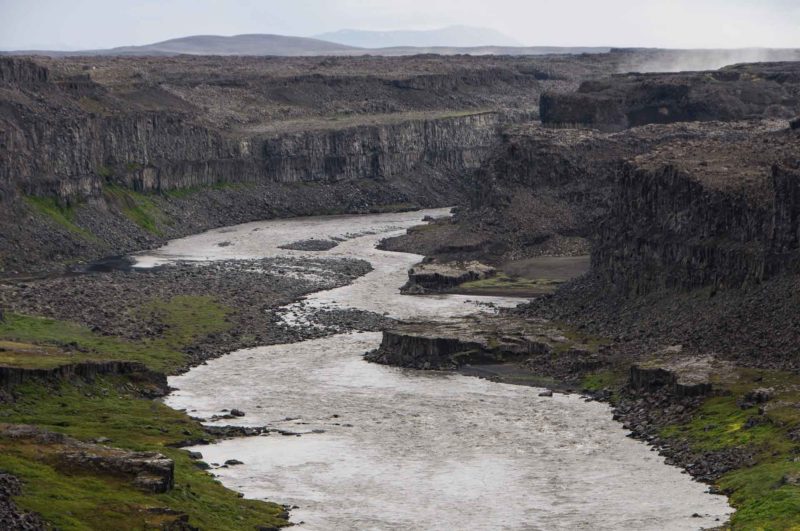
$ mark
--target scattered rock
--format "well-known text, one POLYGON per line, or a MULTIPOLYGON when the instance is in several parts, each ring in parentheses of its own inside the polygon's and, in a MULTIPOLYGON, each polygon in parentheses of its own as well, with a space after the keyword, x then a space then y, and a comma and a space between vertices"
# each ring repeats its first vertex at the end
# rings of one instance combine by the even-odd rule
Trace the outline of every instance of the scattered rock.
POLYGON ((89 443, 85 443, 61 434, 46 431, 34 426, 22 425, 0 425, 0 433, 9 438, 31 440, 40 445, 47 445, 57 460, 71 468, 116 476, 128 477, 135 487, 151 492, 163 493, 172 489, 174 484, 174 461, 159 453, 153 452, 136 452, 89 443))
POLYGON ((279 246, 280 249, 288 250, 311 251, 326 251, 335 248, 338 244, 338 242, 330 240, 314 239, 310 239, 306 240, 302 240, 279 246))

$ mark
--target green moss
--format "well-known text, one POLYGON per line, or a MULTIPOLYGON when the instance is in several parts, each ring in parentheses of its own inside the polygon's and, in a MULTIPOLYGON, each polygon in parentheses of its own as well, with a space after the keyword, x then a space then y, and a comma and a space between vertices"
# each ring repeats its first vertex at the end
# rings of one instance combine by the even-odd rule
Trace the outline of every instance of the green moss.
MULTIPOLYGON (((85 441, 103 437, 110 439, 109 445, 139 451, 159 451, 175 461, 175 488, 166 494, 151 494, 135 489, 126 479, 86 470, 64 469, 49 457, 49 449, 32 441, 0 438, 0 468, 23 479, 23 494, 14 499, 21 507, 38 513, 61 529, 158 529, 176 517, 174 512, 189 514, 191 525, 205 529, 234 530, 287 524, 279 516, 283 509, 275 504, 241 499, 195 465, 184 451, 169 447, 181 441, 207 437, 199 423, 159 402, 143 398, 137 390, 146 384, 121 376, 105 376, 90 381, 72 380, 58 383, 30 382, 13 387, 14 401, 0 404, 0 423, 31 424, 85 441)), ((146 319, 154 319, 166 325, 162 336, 148 341, 137 342, 96 334, 74 323, 8 313, 0 326, 0 364, 28 367, 47 367, 90 359, 120 359, 140 361, 157 370, 173 372, 185 363, 181 348, 205 335, 226 330, 229 310, 207 296, 181 296, 163 300, 155 300, 131 311, 146 319)))
POLYGON ((752 466, 731 471, 720 478, 719 487, 730 495, 731 503, 737 510, 730 523, 731 529, 754 530, 775 530, 800 529, 800 486, 792 484, 800 479, 800 444, 794 435, 800 426, 800 395, 800 376, 784 372, 747 369, 739 369, 733 375, 721 376, 715 383, 717 389, 728 394, 708 398, 686 424, 670 426, 661 431, 663 436, 685 440, 697 451, 708 452, 738 449, 753 456, 752 466), (743 409, 738 405, 744 395, 756 388, 771 388, 773 396, 764 406, 763 414, 755 407, 743 409))
MULTIPOLYGON (((4 322, 0 323, 0 338, 7 340, 65 347, 65 356, 72 362, 102 359, 113 360, 138 361, 144 363, 154 370, 169 372, 185 365, 185 358, 183 353, 168 346, 163 341, 135 342, 113 337, 93 333, 87 328, 80 325, 68 322, 16 314, 7 314, 4 322)), ((19 365, 25 367, 46 367, 53 366, 54 360, 48 356, 31 356, 19 365)), ((18 358, 6 361, 19 361, 18 358)), ((0 360, 4 353, 0 353, 0 360)))
POLYGON ((35 212, 47 218, 59 226, 85 238, 90 239, 96 239, 92 234, 75 223, 76 210, 76 206, 65 206, 59 203, 57 199, 50 197, 25 196, 24 200, 35 212))
POLYGON ((155 300, 139 308, 132 310, 166 325, 165 331, 162 336, 150 340, 135 342, 94 333, 84 326, 64 321, 8 313, 5 320, 0 324, 0 340, 39 344, 65 348, 58 351, 43 349, 38 353, 35 349, 9 348, 0 352, 0 362, 8 365, 35 368, 53 367, 65 363, 101 359, 138 361, 157 371, 172 373, 185 365, 186 361, 181 349, 203 336, 225 330, 231 326, 226 320, 230 311, 209 296, 179 296, 166 300, 155 300))
POLYGON ((104 186, 104 194, 107 200, 119 206, 123 215, 143 229, 155 235, 162 235, 161 225, 167 223, 166 217, 151 197, 141 193, 113 184, 108 184, 104 186))
POLYGON ((166 196, 171 198, 180 199, 186 198, 201 192, 211 190, 234 190, 251 188, 255 185, 252 183, 236 183, 218 182, 210 185, 186 187, 162 192, 166 196))
POLYGON ((510 276, 503 273, 500 273, 489 278, 462 283, 458 288, 471 291, 490 290, 495 290, 499 289, 506 290, 535 291, 543 292, 552 291, 560 282, 547 279, 532 279, 510 276))
POLYGON ((112 169, 106 166, 100 166, 98 167, 97 172, 99 176, 105 179, 108 179, 114 175, 114 173, 112 169))
POLYGON ((156 300, 143 306, 139 311, 147 317, 166 326, 166 329, 161 339, 163 343, 174 348, 181 348, 192 343, 197 338, 226 330, 231 327, 227 320, 231 310, 217 303, 212 296, 176 296, 168 300, 156 300))
POLYGON ((767 417, 763 422, 750 428, 745 427, 749 419, 758 419, 758 408, 741 409, 737 404, 734 395, 709 398, 696 413, 688 424, 678 427, 668 428, 664 434, 672 436, 677 434, 690 438, 694 447, 703 450, 719 450, 727 448, 750 446, 765 446, 777 451, 787 451, 786 441, 781 438, 782 428, 775 424, 767 417))
POLYGON ((582 388, 589 391, 599 391, 616 387, 620 385, 620 383, 624 381, 624 377, 618 373, 610 370, 603 370, 586 375, 582 381, 582 388))
POLYGON ((21 507, 38 512, 61 529, 143 529, 149 526, 159 528, 167 516, 149 508, 164 508, 188 514, 191 524, 206 529, 252 529, 259 525, 285 525, 278 517, 282 510, 278 505, 237 498, 236 494, 224 488, 209 475, 197 468, 184 452, 167 446, 186 439, 205 436, 201 426, 186 415, 153 401, 140 398, 130 391, 130 383, 117 377, 96 379, 92 384, 47 386, 43 384, 29 384, 15 388, 17 401, 0 409, 0 422, 33 424, 83 440, 105 437, 111 438, 110 445, 141 451, 159 451, 175 461, 175 488, 166 494, 152 494, 139 491, 121 478, 74 469, 67 471, 55 466, 44 450, 31 441, 0 439, 0 468, 19 476, 24 482, 23 494, 15 499, 21 507))
POLYGON ((749 468, 738 470, 725 475, 719 482, 721 488, 731 493, 731 502, 738 509, 731 521, 732 529, 776 531, 781 530, 800 529, 800 487, 784 483, 784 478, 790 475, 800 478, 800 463, 792 458, 785 458, 774 462, 765 463, 749 468))

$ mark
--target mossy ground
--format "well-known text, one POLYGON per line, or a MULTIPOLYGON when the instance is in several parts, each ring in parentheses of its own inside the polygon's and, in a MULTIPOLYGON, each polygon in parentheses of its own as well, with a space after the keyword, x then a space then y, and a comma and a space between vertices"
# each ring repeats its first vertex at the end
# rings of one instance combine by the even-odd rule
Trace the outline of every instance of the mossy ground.
POLYGON ((140 491, 121 478, 86 471, 61 469, 36 443, 0 438, 0 468, 20 477, 24 483, 23 494, 14 500, 23 508, 37 512, 61 529, 137 529, 158 528, 169 512, 162 509, 188 514, 192 525, 205 529, 223 530, 253 529, 258 525, 280 525, 282 508, 277 505, 241 499, 195 465, 184 451, 167 446, 184 440, 206 436, 200 425, 185 414, 171 409, 158 402, 142 398, 127 390, 130 385, 123 378, 99 378, 92 383, 28 384, 15 388, 16 402, 0 408, 0 422, 37 425, 50 431, 61 432, 82 440, 104 437, 111 439, 108 445, 140 451, 159 451, 175 461, 175 488, 166 494, 152 494, 140 491))
MULTIPOLYGON (((37 512, 60 529, 154 529, 175 518, 176 512, 188 514, 192 525, 205 529, 234 530, 286 524, 280 517, 283 509, 278 505, 239 498, 236 493, 226 489, 189 459, 187 453, 169 446, 181 441, 207 437, 200 425, 183 413, 141 396, 136 383, 119 376, 107 376, 91 381, 35 382, 18 385, 11 389, 15 400, 0 405, 0 423, 31 424, 85 441, 103 437, 110 439, 108 445, 135 450, 159 451, 175 461, 175 488, 166 494, 150 494, 136 489, 123 479, 81 470, 64 470, 47 457, 47 452, 30 442, 0 438, 0 468, 22 478, 23 494, 14 499, 22 508, 37 512)), ((35 368, 46 368, 79 361, 117 359, 143 362, 152 369, 170 373, 182 368, 186 361, 181 349, 202 336, 228 329, 230 310, 209 297, 183 296, 165 300, 155 300, 131 311, 166 325, 160 337, 142 342, 97 334, 78 324, 10 313, 0 325, 0 365, 35 368)))
POLYGON ((31 368, 51 367, 64 362, 77 362, 102 359, 113 360, 138 361, 157 371, 172 373, 186 365, 186 359, 181 349, 200 337, 227 329, 230 325, 227 321, 230 310, 207 296, 177 296, 167 300, 155 300, 142 307, 130 310, 146 316, 165 325, 165 330, 160 336, 149 340, 136 342, 112 336, 100 335, 79 324, 38 317, 10 314, 0 324, 0 339, 13 342, 59 347, 59 351, 21 346, 17 349, 6 346, 6 350, 0 350, 0 363, 31 368))
MULTIPOLYGON (((726 473, 717 481, 717 486, 728 495, 736 511, 725 529, 753 531, 773 531, 800 530, 800 477, 800 376, 782 371, 736 368, 732 374, 727 374, 711 381, 718 394, 707 398, 686 424, 665 426, 661 431, 661 438, 686 441, 697 452, 713 452, 739 449, 754 456, 754 465, 726 473), (764 414, 759 413, 759 406, 742 407, 743 399, 749 392, 760 388, 772 389, 772 399, 760 406, 764 414)), ((592 391, 621 388, 626 381, 627 371, 611 369, 588 374, 583 381, 583 388, 592 391)))
POLYGON ((24 196, 25 202, 38 214, 48 219, 55 224, 86 239, 95 239, 95 236, 83 228, 79 226, 75 222, 77 207, 72 205, 66 206, 59 203, 57 199, 50 197, 24 196))
POLYGON ((169 221, 151 196, 113 184, 106 184, 103 189, 103 193, 107 200, 117 205, 122 213, 130 220, 146 231, 160 237, 163 233, 162 227, 169 221))
POLYGON ((662 435, 686 439, 695 449, 712 451, 734 448, 745 449, 755 454, 755 466, 731 471, 720 478, 719 487, 731 496, 731 502, 737 510, 731 521, 731 529, 776 530, 800 529, 800 486, 790 478, 800 479, 800 376, 779 371, 748 369, 738 369, 734 377, 724 382, 715 382, 717 388, 730 394, 708 398, 688 424, 666 428, 662 435), (763 415, 756 406, 743 408, 740 405, 745 394, 757 388, 772 389, 772 398, 763 405, 763 415))
POLYGON ((505 293, 512 294, 516 292, 523 296, 527 294, 540 294, 553 292, 560 282, 547 279, 533 279, 515 276, 511 276, 503 273, 500 273, 492 277, 480 280, 470 281, 460 284, 456 290, 460 292, 477 294, 484 293, 505 293))

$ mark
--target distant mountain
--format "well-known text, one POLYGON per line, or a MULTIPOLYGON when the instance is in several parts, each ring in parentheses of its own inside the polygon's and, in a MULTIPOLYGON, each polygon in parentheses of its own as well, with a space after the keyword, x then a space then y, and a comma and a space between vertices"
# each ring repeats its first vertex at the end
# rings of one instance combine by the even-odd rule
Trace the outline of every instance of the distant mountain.
POLYGON ((518 47, 522 44, 507 35, 492 29, 464 26, 451 26, 445 28, 430 30, 369 31, 349 29, 320 34, 315 38, 350 46, 364 48, 417 47, 421 48, 440 47, 456 48, 492 46, 501 47, 518 47))
POLYGON ((139 46, 126 46, 103 50, 91 50, 70 52, 54 51, 18 51, 12 53, 23 54, 61 56, 70 55, 140 55, 138 56, 187 54, 194 55, 288 56, 334 55, 351 55, 359 49, 341 44, 310 38, 265 34, 243 34, 245 35, 227 36, 201 35, 178 38, 152 44, 139 46))
MULTIPOLYGON (((0 55, 88 56, 95 55, 122 56, 167 56, 185 54, 191 55, 256 56, 346 56, 366 55, 398 56, 422 54, 454 55, 458 54, 481 55, 522 55, 606 53, 610 48, 577 47, 573 48, 545 47, 523 47, 499 44, 467 46, 463 44, 470 40, 468 33, 474 35, 474 42, 491 39, 491 35, 500 35, 495 42, 502 42, 501 38, 510 40, 498 33, 478 28, 453 27, 433 32, 351 32, 361 34, 396 34, 397 42, 411 42, 401 35, 416 35, 417 46, 404 45, 373 47, 360 47, 320 39, 266 34, 251 34, 231 36, 200 35, 178 38, 141 46, 126 46, 109 49, 75 51, 37 50, 0 51, 0 55), (424 44, 438 42, 437 38, 447 38, 446 34, 459 35, 460 41, 453 37, 452 42, 461 44, 444 45, 424 44)), ((392 41, 387 38, 381 44, 386 44, 392 41)))

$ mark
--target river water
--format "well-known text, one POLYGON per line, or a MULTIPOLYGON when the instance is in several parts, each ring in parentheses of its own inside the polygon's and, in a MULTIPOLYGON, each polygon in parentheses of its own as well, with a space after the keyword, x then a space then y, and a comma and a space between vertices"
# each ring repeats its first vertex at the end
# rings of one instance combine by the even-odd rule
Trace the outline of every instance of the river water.
MULTIPOLYGON (((236 351, 169 381, 177 390, 166 399, 169 405, 205 418, 234 407, 247 412, 237 423, 244 425, 267 425, 290 433, 232 440, 197 448, 211 464, 237 458, 245 464, 211 470, 227 486, 254 498, 299 506, 290 514, 302 530, 501 530, 687 530, 718 525, 732 512, 724 497, 712 494, 642 444, 626 437, 606 405, 572 396, 539 397, 536 388, 500 384, 460 375, 407 370, 366 363, 361 355, 380 344, 380 333, 352 333, 315 340, 236 351)), ((518 299, 457 296, 411 297, 398 294, 408 268, 422 258, 415 255, 379 251, 374 248, 382 238, 401 233, 427 215, 444 215, 445 209, 410 213, 294 219, 253 223, 213 231, 171 242, 156 252, 136 257, 142 267, 178 260, 246 259, 273 256, 353 257, 368 260, 375 270, 347 286, 315 294, 289 308, 286 321, 301 326, 308 308, 358 308, 400 318, 429 317, 440 319, 494 309, 519 303, 518 299), (307 238, 337 238, 344 241, 325 252, 287 251, 278 246, 307 238)))

